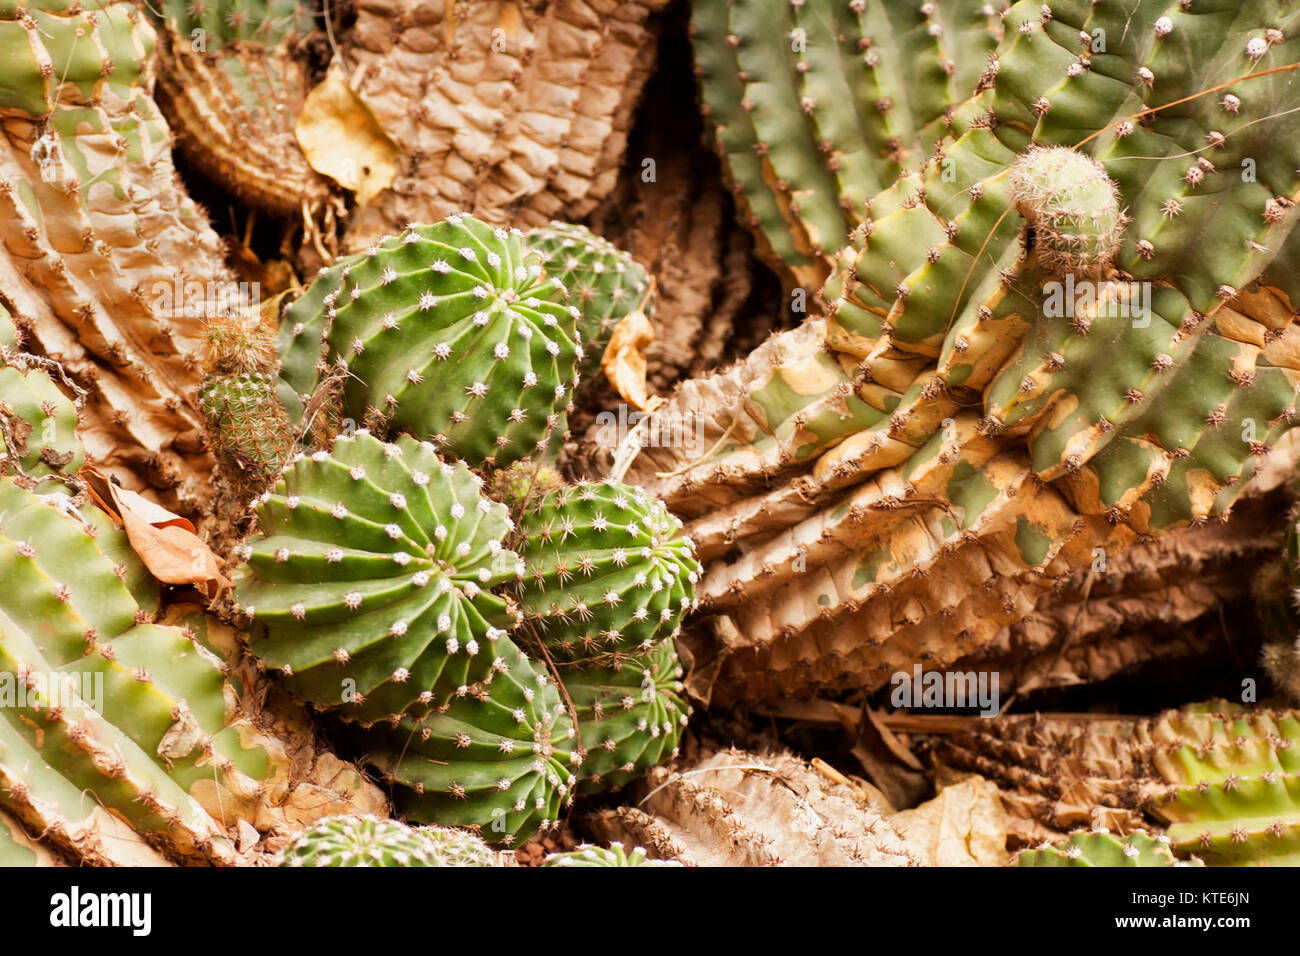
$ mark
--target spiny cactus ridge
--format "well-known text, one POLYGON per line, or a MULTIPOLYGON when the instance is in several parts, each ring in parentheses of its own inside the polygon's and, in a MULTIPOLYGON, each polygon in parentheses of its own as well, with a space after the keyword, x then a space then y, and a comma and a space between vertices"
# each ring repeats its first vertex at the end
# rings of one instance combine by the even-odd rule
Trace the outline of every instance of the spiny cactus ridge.
POLYGON ((495 865, 494 853, 479 838, 465 831, 436 827, 411 827, 396 821, 362 815, 329 817, 301 832, 278 856, 277 865, 283 867, 489 867, 495 865))
POLYGON ((1168 837, 1153 837, 1141 831, 1122 836, 1114 835, 1103 829, 1073 834, 1068 840, 1057 844, 1048 844, 1019 853, 1014 864, 1023 867, 1168 867, 1188 864, 1173 855, 1168 837))
POLYGON ((553 854, 547 857, 543 865, 547 867, 622 867, 635 866, 682 867, 683 863, 673 860, 658 860, 647 857, 645 849, 641 847, 633 847, 630 851, 625 849, 622 843, 615 841, 607 848, 589 844, 580 845, 572 851, 553 854))

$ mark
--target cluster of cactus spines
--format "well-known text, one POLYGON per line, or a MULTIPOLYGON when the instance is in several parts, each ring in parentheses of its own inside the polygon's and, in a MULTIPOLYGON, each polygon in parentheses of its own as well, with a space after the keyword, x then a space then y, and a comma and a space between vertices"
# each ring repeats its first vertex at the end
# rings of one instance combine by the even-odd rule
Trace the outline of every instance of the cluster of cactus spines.
POLYGON ((615 327, 626 316, 639 310, 649 319, 654 313, 653 283, 643 267, 630 255, 584 226, 559 222, 553 222, 528 234, 527 245, 540 252, 548 277, 560 280, 569 291, 571 303, 579 309, 578 331, 584 350, 577 370, 584 381, 600 368, 601 359, 615 327))
POLYGON ((431 445, 403 436, 387 444, 362 429, 352 436, 338 436, 332 449, 299 458, 255 505, 260 534, 241 547, 246 563, 236 574, 236 601, 256 625, 250 647, 266 667, 283 672, 290 690, 300 698, 355 719, 372 720, 444 707, 462 687, 484 679, 492 672, 494 642, 504 638, 513 618, 504 600, 490 591, 520 573, 519 559, 501 544, 512 526, 504 505, 483 498, 480 479, 463 464, 441 462, 431 445))
POLYGON ((693 4, 693 43, 703 102, 740 205, 772 255, 803 284, 815 286, 825 277, 828 261, 865 217, 867 204, 904 170, 916 169, 946 129, 951 110, 972 92, 1002 29, 993 5, 947 0, 903 4, 868 0, 840 3, 829 0, 763 0, 753 3, 713 3, 702 0, 693 4))
POLYGON ((1034 849, 1023 851, 1016 856, 1015 865, 1023 867, 1157 867, 1186 866, 1190 863, 1177 859, 1171 850, 1169 838, 1163 835, 1155 836, 1140 831, 1121 836, 1112 834, 1103 827, 1071 835, 1068 840, 1055 844, 1046 843, 1034 849))
POLYGON ((1287 518, 1285 539, 1280 559, 1265 566, 1252 582, 1252 595, 1264 638, 1260 654, 1260 663, 1277 689, 1300 703, 1300 512, 1293 506, 1287 518))
POLYGON ((1300 854, 1300 714, 1293 710, 1248 709, 1226 701, 1214 701, 1141 719, 1103 718, 1084 720, 1034 716, 1001 718, 944 739, 937 752, 947 765, 977 771, 1006 789, 1006 805, 1028 811, 1031 823, 1066 830, 1091 817, 1123 832, 1149 826, 1163 826, 1173 853, 1182 860, 1200 859, 1207 865, 1294 865, 1300 854))
MULTIPOLYGON (((739 644, 760 652, 729 655, 748 686, 720 677, 743 695, 771 693, 787 680, 877 686, 901 663, 970 652, 1028 612, 1039 588, 1100 548, 1112 555, 1138 538, 1225 514, 1295 415, 1297 363, 1282 351, 1291 325, 1293 277, 1279 264, 1297 245, 1290 197, 1300 190, 1300 154, 1279 145, 1297 119, 1275 107, 1289 96, 1290 70, 1253 78, 1214 95, 1197 95, 1226 78, 1289 62, 1297 41, 1275 34, 1261 47, 1254 21, 1273 27, 1262 7, 1228 31, 1199 29, 1198 10, 1147 0, 1136 5, 1017 2, 1002 19, 1006 32, 974 98, 950 112, 951 132, 921 166, 875 196, 824 291, 826 355, 810 324, 762 347, 744 364, 682 392, 659 416, 684 416, 710 451, 644 448, 625 474, 695 521, 688 528, 711 565, 701 597, 732 617, 739 644), (1131 118, 1140 108, 1185 99, 1180 106, 1131 118), (1233 229, 1217 219, 1220 198, 1234 211, 1233 229), (893 653, 877 655, 862 639, 866 633, 893 653), (1108 44, 1094 69, 1093 34, 1108 44), (951 574, 987 588, 952 588, 951 574), (916 507, 890 513, 906 497, 918 497, 916 507), (965 497, 956 521, 952 494, 965 497)), ((737 57, 761 33, 738 35, 737 57)), ((721 16, 712 4, 698 4, 696 16, 721 16)))
POLYGON ((206 337, 210 368, 199 390, 199 404, 224 481, 243 499, 259 493, 287 466, 296 446, 296 432, 277 395, 275 336, 254 311, 215 318, 209 322, 206 337))
POLYGON ((186 303, 213 297, 230 282, 219 240, 175 177, 168 128, 152 98, 155 33, 136 5, 122 0, 94 5, 54 0, 33 5, 9 4, 0 9, 0 56, 6 64, 0 107, 0 266, 6 304, 29 336, 28 349, 56 359, 87 390, 81 434, 89 454, 129 485, 151 487, 172 507, 197 505, 205 496, 210 460, 201 453, 200 422, 191 398, 199 376, 200 318, 186 303))
POLYGON ((668 638, 648 654, 629 657, 616 666, 563 668, 560 675, 574 711, 584 755, 579 792, 598 792, 627 784, 650 768, 677 757, 679 741, 693 709, 684 700, 683 670, 672 640, 668 638))
POLYGON ((279 854, 275 865, 283 867, 490 867, 496 865, 495 855, 480 838, 464 831, 439 827, 411 827, 394 820, 377 818, 371 815, 337 816, 324 819, 298 834, 279 854))
POLYGON ((377 726, 367 732, 365 744, 371 760, 394 788, 394 807, 408 820, 469 828, 494 845, 516 846, 534 832, 558 828, 560 815, 572 803, 581 759, 574 725, 554 681, 505 636, 488 642, 480 652, 488 665, 483 677, 460 686, 431 713, 377 726))
POLYGON ((313 30, 313 5, 299 0, 214 0, 197 4, 180 0, 166 0, 157 8, 149 8, 161 38, 157 87, 159 100, 187 160, 246 204, 284 216, 301 215, 303 208, 318 207, 330 192, 327 181, 310 167, 293 133, 308 90, 308 73, 296 49, 313 30))
POLYGON ((676 635, 683 617, 694 605, 694 588, 699 570, 690 540, 681 535, 682 524, 656 499, 635 487, 607 480, 560 488, 539 497, 519 518, 520 538, 516 546, 525 567, 516 589, 524 624, 556 661, 616 664, 628 655, 647 654, 663 640, 676 635))
POLYGON ((615 841, 608 847, 587 844, 581 845, 571 851, 553 854, 547 857, 543 865, 547 867, 622 867, 639 866, 678 867, 685 865, 678 860, 660 860, 649 858, 644 847, 633 847, 630 851, 625 849, 623 843, 615 841))
POLYGON ((285 313, 282 329, 283 377, 294 393, 285 404, 300 407, 330 366, 340 362, 349 373, 343 388, 343 414, 371 428, 411 432, 476 466, 506 465, 546 447, 550 433, 569 404, 583 350, 575 327, 580 314, 562 283, 546 275, 540 255, 528 247, 523 234, 458 214, 432 226, 418 226, 325 270, 285 313))
POLYGON ((51 843, 91 861, 110 862, 119 858, 110 816, 126 822, 148 843, 175 859, 232 863, 235 851, 215 818, 222 802, 254 801, 283 788, 286 768, 260 745, 248 747, 235 715, 235 695, 224 678, 225 666, 185 629, 154 624, 126 587, 127 568, 110 560, 91 533, 96 527, 77 520, 66 495, 37 496, 0 477, 0 572, 7 584, 0 621, 0 669, 22 684, 0 710, 0 804, 51 843))
POLYGON ((401 151, 396 181, 353 219, 345 247, 356 250, 410 222, 430 222, 461 210, 493 223, 532 228, 556 219, 584 220, 616 185, 636 104, 654 66, 658 30, 649 20, 668 0, 637 0, 616 4, 539 3, 521 7, 509 0, 488 0, 472 9, 392 0, 368 0, 357 7, 356 23, 341 40, 343 65, 358 95, 401 151))

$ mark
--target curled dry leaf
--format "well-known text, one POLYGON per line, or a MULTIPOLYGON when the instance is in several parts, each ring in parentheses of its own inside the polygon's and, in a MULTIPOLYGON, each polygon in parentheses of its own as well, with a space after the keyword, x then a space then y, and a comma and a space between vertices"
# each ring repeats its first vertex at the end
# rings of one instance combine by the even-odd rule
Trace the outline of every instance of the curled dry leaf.
POLYGON ((624 316, 616 325, 601 360, 601 369, 623 399, 638 409, 645 410, 653 403, 656 407, 663 400, 648 396, 646 380, 647 372, 647 361, 643 350, 654 340, 655 335, 653 327, 643 311, 639 309, 624 316))
POLYGON ((338 69, 331 69, 324 80, 307 95, 295 129, 297 139, 312 168, 356 193, 357 202, 364 207, 376 195, 391 185, 396 174, 398 150, 371 111, 343 77, 338 69))
POLYGON ((196 533, 192 523, 133 492, 119 486, 97 469, 87 466, 80 473, 96 503, 122 526, 133 549, 152 574, 163 583, 178 585, 193 585, 208 597, 213 597, 219 588, 229 586, 230 581, 222 574, 220 561, 196 533))

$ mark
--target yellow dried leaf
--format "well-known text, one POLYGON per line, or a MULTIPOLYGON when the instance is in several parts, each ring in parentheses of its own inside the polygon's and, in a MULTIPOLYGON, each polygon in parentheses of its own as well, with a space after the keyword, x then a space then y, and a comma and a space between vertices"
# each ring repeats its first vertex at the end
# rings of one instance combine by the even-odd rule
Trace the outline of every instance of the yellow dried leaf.
POLYGON ((1006 861, 1006 817, 995 784, 973 774, 960 782, 941 789, 937 796, 915 808, 894 814, 887 819, 902 836, 909 849, 925 866, 1003 866, 1006 861))
POLYGON ((355 193, 358 203, 364 206, 376 195, 391 185, 397 171, 398 149, 382 128, 371 111, 336 69, 331 69, 324 80, 307 95, 295 129, 297 139, 311 167, 355 193))
POLYGON ((638 409, 646 410, 651 401, 646 385, 647 361, 642 350, 654 340, 654 329, 643 311, 638 309, 624 316, 615 327, 601 361, 601 369, 623 399, 638 409))

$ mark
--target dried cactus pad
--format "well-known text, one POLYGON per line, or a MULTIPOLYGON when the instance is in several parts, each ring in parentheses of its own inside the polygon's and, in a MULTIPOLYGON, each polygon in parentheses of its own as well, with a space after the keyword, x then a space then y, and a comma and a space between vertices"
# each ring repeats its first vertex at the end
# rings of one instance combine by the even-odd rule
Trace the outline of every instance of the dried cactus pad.
POLYGON ((620 842, 612 842, 608 848, 588 844, 581 845, 571 852, 553 854, 547 857, 543 865, 549 867, 620 867, 633 866, 678 867, 685 866, 681 862, 673 860, 658 860, 648 858, 643 847, 634 847, 628 852, 620 842))
POLYGON ((582 353, 576 326, 579 315, 561 282, 545 275, 541 256, 527 246, 521 232, 488 225, 469 216, 454 215, 432 226, 416 226, 322 272, 284 315, 280 345, 284 361, 282 378, 293 394, 281 394, 292 415, 301 407, 325 367, 341 362, 349 372, 343 392, 343 414, 370 427, 412 432, 474 465, 506 465, 545 447, 550 432, 567 406, 582 353))
POLYGON ((495 865, 493 852, 476 836, 460 830, 430 827, 414 828, 396 821, 364 815, 330 817, 302 832, 281 852, 276 865, 286 867, 487 867, 495 865))
POLYGON ((639 488, 608 480, 567 487, 545 494, 519 518, 523 539, 518 546, 526 569, 518 587, 518 599, 526 622, 555 659, 565 661, 608 661, 619 655, 649 652, 662 639, 676 634, 683 616, 694 606, 694 587, 699 571, 690 540, 681 536, 681 522, 667 511, 663 504, 639 488))
POLYGON ((1116 836, 1102 829, 1073 835, 1066 841, 1055 845, 1049 844, 1023 852, 1016 857, 1015 865, 1023 867, 1163 867, 1193 865, 1177 859, 1173 854, 1167 837, 1153 837, 1140 831, 1124 836, 1116 836))
POLYGON ((480 495, 480 480, 462 463, 444 464, 430 447, 404 435, 390 445, 363 431, 337 438, 332 450, 300 458, 256 505, 261 533, 242 548, 247 564, 236 573, 236 599, 257 625, 250 647, 266 666, 283 672, 294 695, 352 718, 371 719, 444 705, 457 688, 486 678, 493 664, 492 641, 502 638, 513 620, 504 601, 489 590, 519 574, 519 559, 501 543, 511 526, 505 507, 480 495))

